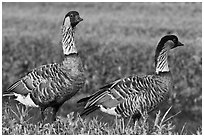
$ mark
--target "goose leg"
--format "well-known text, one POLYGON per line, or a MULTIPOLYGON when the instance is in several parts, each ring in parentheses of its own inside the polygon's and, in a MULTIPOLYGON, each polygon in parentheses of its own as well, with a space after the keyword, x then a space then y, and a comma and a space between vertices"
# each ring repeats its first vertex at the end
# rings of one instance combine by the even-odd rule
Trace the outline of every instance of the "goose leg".
POLYGON ((51 120, 52 122, 55 121, 56 121, 56 115, 60 107, 61 106, 54 106, 53 108, 53 112, 51 120))
POLYGON ((135 113, 132 117, 134 124, 136 121, 140 121, 138 120, 140 119, 142 115, 139 113, 135 113))
POLYGON ((144 124, 146 122, 148 118, 148 114, 147 111, 144 111, 143 115, 142 116, 144 120, 144 124))
POLYGON ((41 121, 45 121, 43 120, 45 119, 44 112, 46 108, 42 108, 40 109, 41 113, 40 111, 41 119, 41 121))
POLYGON ((129 119, 126 126, 129 126, 131 123, 131 119, 133 118, 132 114, 129 118, 129 119))

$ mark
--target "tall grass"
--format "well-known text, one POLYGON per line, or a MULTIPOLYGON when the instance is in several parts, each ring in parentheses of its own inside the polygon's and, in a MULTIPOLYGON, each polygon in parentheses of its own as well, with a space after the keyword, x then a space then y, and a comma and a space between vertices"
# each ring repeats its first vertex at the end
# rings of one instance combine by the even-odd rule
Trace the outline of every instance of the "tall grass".
MULTIPOLYGON (((3 3, 2 10, 2 75, 2 90, 5 91, 7 87, 30 70, 40 65, 55 62, 60 62, 62 59, 62 51, 60 43, 60 28, 63 17, 69 10, 78 10, 84 21, 78 25, 76 33, 76 44, 78 48, 86 70, 86 86, 73 98, 64 104, 58 115, 67 118, 67 114, 73 111, 80 112, 82 108, 76 107, 76 101, 81 98, 96 91, 99 87, 117 79, 134 74, 150 74, 154 72, 154 53, 157 43, 161 37, 167 33, 172 33, 177 34, 180 40, 185 46, 174 50, 170 53, 169 60, 170 68, 173 75, 174 85, 173 90, 168 100, 149 116, 150 123, 153 123, 157 111, 160 110, 162 116, 168 107, 173 106, 169 115, 174 115, 181 111, 178 115, 170 121, 176 126, 173 130, 178 133, 183 130, 187 130, 186 134, 196 133, 201 124, 202 112, 202 71, 202 45, 201 14, 202 8, 201 3, 3 3)), ((114 118, 97 111, 89 116, 91 119, 98 114, 100 120, 103 115, 102 122, 110 121, 114 118)), ((13 119, 9 119, 6 111, 3 110, 3 123, 12 123, 13 119)), ((27 117, 31 117, 40 110, 31 109, 27 117)), ((10 103, 14 112, 18 112, 15 103, 10 103)), ((14 119, 18 119, 13 113, 14 119)), ((3 124, 3 127, 10 127, 3 124)), ((3 100, 3 104, 8 101, 3 100)), ((4 132, 6 135, 10 132, 4 132)), ((68 131, 62 131, 67 133, 68 131)))
MULTIPOLYGON (((138 121, 135 123, 126 122, 122 119, 115 118, 114 124, 111 125, 107 123, 102 122, 100 119, 96 118, 90 119, 92 120, 87 120, 82 118, 78 115, 74 115, 74 113, 67 114, 67 117, 61 118, 63 117, 58 117, 54 123, 50 123, 42 124, 40 121, 36 124, 31 124, 27 122, 26 117, 28 115, 27 110, 22 110, 24 109, 17 106, 18 110, 17 113, 10 109, 5 110, 6 114, 8 114, 3 116, 3 121, 2 134, 7 135, 7 134, 18 135, 45 135, 49 134, 60 135, 76 135, 80 134, 87 135, 139 135, 167 135, 188 134, 182 128, 181 132, 174 132, 175 127, 170 120, 175 116, 167 117, 167 115, 172 107, 169 108, 163 116, 161 114, 159 110, 155 117, 154 124, 150 125, 146 120, 138 121), (18 115, 16 119, 12 119, 11 113, 15 113, 15 115, 18 115), (8 123, 5 121, 9 119, 8 123)), ((203 134, 199 128, 195 134, 203 134)))

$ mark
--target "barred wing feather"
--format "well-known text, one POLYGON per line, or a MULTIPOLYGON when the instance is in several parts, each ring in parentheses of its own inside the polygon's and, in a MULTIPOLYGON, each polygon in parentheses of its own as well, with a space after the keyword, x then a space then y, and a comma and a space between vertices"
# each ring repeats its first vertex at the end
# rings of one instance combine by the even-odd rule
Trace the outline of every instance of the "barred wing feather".
POLYGON ((21 79, 9 87, 7 91, 10 92, 14 92, 22 95, 26 94, 31 93, 32 97, 34 101, 35 102, 39 104, 45 104, 55 100, 56 97, 59 96, 63 97, 64 92, 67 92, 66 90, 62 91, 64 90, 62 89, 67 89, 66 86, 68 86, 70 82, 70 86, 71 84, 71 78, 65 75, 63 71, 61 71, 58 64, 47 64, 49 65, 44 65, 35 69, 34 69, 21 79))
POLYGON ((100 90, 83 101, 87 101, 87 102, 84 108, 85 108, 81 115, 88 115, 87 110, 90 110, 91 107, 96 106, 102 106, 109 109, 116 107, 115 108, 116 113, 126 117, 131 115, 137 111, 142 111, 145 109, 151 109, 163 98, 157 93, 162 93, 167 90, 161 81, 155 77, 154 78, 151 74, 146 76, 132 76, 118 80, 101 88, 100 89, 100 90))

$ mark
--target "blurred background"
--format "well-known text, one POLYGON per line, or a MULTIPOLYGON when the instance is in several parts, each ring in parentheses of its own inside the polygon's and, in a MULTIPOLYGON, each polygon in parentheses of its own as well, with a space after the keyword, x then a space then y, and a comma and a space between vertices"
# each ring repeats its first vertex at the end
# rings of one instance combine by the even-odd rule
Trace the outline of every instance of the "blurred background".
MULTIPOLYGON (((58 115, 64 117, 69 113, 73 111, 80 112, 81 108, 75 104, 77 100, 94 92, 100 87, 110 82, 132 74, 152 74, 154 71, 154 54, 157 43, 164 34, 171 33, 178 35, 180 41, 184 43, 185 47, 174 49, 169 56, 169 64, 173 76, 174 86, 169 99, 161 105, 153 112, 150 115, 149 121, 155 118, 155 115, 160 109, 163 114, 171 105, 172 107, 169 116, 177 114, 171 121, 176 125, 174 130, 180 131, 184 128, 190 133, 194 133, 198 128, 202 126, 202 26, 202 3, 3 3, 2 8, 2 92, 6 90, 11 84, 24 75, 32 69, 38 66, 55 62, 60 62, 63 58, 60 42, 61 37, 60 30, 63 18, 66 13, 71 10, 77 10, 84 21, 77 26, 76 35, 76 44, 85 67, 86 71, 86 85, 78 94, 69 101, 67 101, 59 111, 58 115)), ((110 121, 115 118, 97 111, 92 114, 88 117, 98 116, 103 121, 110 121)), ((31 122, 37 121, 38 108, 30 111, 31 122)), ((3 104, 2 113, 3 117, 2 122, 6 123, 4 108, 5 104, 8 100, 3 99, 3 104)), ((9 101, 11 106, 18 102, 9 101)))

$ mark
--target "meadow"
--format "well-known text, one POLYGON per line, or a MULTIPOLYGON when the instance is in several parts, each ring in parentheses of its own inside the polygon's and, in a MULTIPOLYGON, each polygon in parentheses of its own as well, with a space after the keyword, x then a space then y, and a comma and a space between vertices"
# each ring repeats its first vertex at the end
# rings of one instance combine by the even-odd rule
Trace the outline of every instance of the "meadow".
MULTIPOLYGON (((202 33, 202 3, 92 3, 2 3, 2 93, 14 82, 32 69, 40 65, 61 61, 63 57, 60 42, 61 37, 60 32, 63 17, 69 10, 77 10, 84 21, 77 26, 75 38, 77 47, 86 71, 86 83, 83 89, 74 97, 63 105, 58 114, 59 118, 55 123, 51 123, 43 124, 38 122, 38 116, 39 110, 30 108, 27 112, 23 106, 12 100, 3 99, 2 104, 2 134, 202 134, 202 33), (110 82, 132 74, 150 74, 154 72, 154 55, 156 46, 161 37, 168 33, 172 33, 178 35, 179 39, 185 46, 172 50, 169 56, 169 63, 173 78, 174 85, 173 90, 168 100, 161 105, 153 112, 149 116, 148 120, 137 125, 125 125, 122 119, 116 122, 114 117, 106 115, 101 112, 97 111, 85 118, 78 117, 77 112, 80 112, 82 108, 76 104, 77 100, 94 92, 100 87, 110 82)), ((51 113, 48 108, 47 113, 51 113)))

